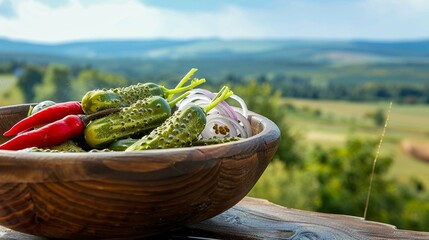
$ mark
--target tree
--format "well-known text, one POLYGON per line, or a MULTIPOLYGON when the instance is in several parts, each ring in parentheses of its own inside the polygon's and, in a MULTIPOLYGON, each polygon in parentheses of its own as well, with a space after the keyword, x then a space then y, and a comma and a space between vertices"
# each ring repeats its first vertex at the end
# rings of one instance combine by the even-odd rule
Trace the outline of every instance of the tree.
POLYGON ((280 160, 285 163, 287 167, 302 164, 302 158, 296 143, 295 137, 290 133, 289 128, 285 120, 287 115, 287 108, 282 101, 281 92, 273 89, 273 87, 268 83, 258 83, 255 81, 251 81, 245 85, 237 85, 232 88, 238 95, 244 99, 249 109, 266 117, 276 123, 280 130, 281 134, 281 141, 277 152, 274 158, 280 160))
MULTIPOLYGON (((318 147, 314 150, 310 161, 306 163, 306 167, 304 170, 317 175, 320 186, 320 206, 314 210, 331 213, 345 214, 357 216, 363 216, 371 173, 377 145, 377 141, 365 141, 356 139, 352 139, 347 142, 344 147, 325 149, 318 147)), ((402 183, 396 180, 387 177, 389 169, 393 160, 387 156, 383 156, 378 158, 374 174, 367 217, 370 220, 388 223, 392 224, 400 228, 415 227, 420 230, 428 229, 429 225, 429 221, 421 222, 424 218, 420 212, 428 213, 429 209, 427 202, 427 196, 418 188, 418 184, 412 184, 402 183), (410 214, 410 210, 416 211, 414 214, 410 214)))
POLYGON ((70 73, 68 67, 60 65, 50 65, 47 69, 43 79, 42 83, 35 86, 35 100, 38 102, 45 100, 50 100, 58 102, 68 101, 72 100, 71 81, 70 73))
POLYGON ((23 70, 23 71, 22 75, 18 78, 18 85, 24 93, 25 99, 26 102, 30 102, 34 101, 35 95, 34 89, 35 85, 39 84, 42 82, 43 78, 43 69, 40 67, 32 65, 26 65, 23 70))
POLYGON ((375 111, 367 112, 365 115, 366 117, 372 119, 375 125, 379 127, 384 125, 387 117, 384 111, 385 110, 379 109, 375 111))
POLYGON ((280 161, 274 161, 268 165, 268 166, 259 180, 249 193, 249 196, 264 198, 274 203, 293 208, 309 210, 316 210, 320 205, 320 185, 317 178, 317 173, 306 171, 296 167, 292 167, 286 168, 284 162, 280 161))
POLYGON ((381 109, 378 109, 374 114, 373 119, 376 126, 382 126, 384 125, 386 120, 386 116, 385 112, 381 109))

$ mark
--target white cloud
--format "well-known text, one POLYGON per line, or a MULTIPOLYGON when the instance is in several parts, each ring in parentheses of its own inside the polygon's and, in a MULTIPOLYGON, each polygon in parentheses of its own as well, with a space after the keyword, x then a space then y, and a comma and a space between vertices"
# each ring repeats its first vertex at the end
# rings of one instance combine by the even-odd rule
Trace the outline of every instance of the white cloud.
POLYGON ((14 8, 12 0, 0 0, 0 17, 12 18, 16 17, 16 13, 14 8))
POLYGON ((360 5, 365 8, 369 12, 375 14, 379 14, 385 17, 387 16, 394 17, 405 17, 416 14, 429 14, 429 1, 425 0, 394 0, 396 1, 390 0, 365 0, 360 2, 360 5))
POLYGON ((365 33, 372 38, 397 39, 406 39, 429 38, 429 28, 426 26, 429 21, 429 1, 425 0, 365 0, 358 2, 357 7, 358 11, 362 12, 362 28, 366 29, 365 33))
POLYGON ((253 37, 258 34, 253 20, 248 18, 245 12, 237 7, 230 7, 214 12, 201 12, 189 13, 147 6, 136 0, 114 1, 108 1, 84 5, 76 0, 72 1, 66 6, 53 8, 34 0, 24 0, 16 3, 17 18, 13 19, 0 18, 0 35, 21 39, 31 39, 37 41, 57 42, 87 39, 120 38, 174 38, 217 37, 229 38, 237 36, 246 37, 253 37))
POLYGON ((37 0, 37 1, 45 4, 53 8, 59 7, 63 7, 69 4, 70 0, 37 0))
MULTIPOLYGON (((61 0, 62 4, 52 5, 53 0, 13 0, 13 6, 14 18, 3 17, 0 13, 0 37, 5 37, 45 42, 60 42, 78 40, 101 39, 146 39, 165 38, 184 39, 217 37, 226 39, 237 38, 339 38, 347 39, 356 38, 388 39, 393 38, 420 38, 429 37, 429 29, 426 25, 429 21, 429 0, 394 0, 318 1, 314 0, 298 1, 277 1, 267 3, 265 7, 257 8, 251 8, 243 6, 227 4, 208 10, 195 10, 189 8, 185 11, 171 8, 164 8, 151 5, 145 5, 141 0, 61 0)), ((0 0, 1 4, 10 0, 0 0)))

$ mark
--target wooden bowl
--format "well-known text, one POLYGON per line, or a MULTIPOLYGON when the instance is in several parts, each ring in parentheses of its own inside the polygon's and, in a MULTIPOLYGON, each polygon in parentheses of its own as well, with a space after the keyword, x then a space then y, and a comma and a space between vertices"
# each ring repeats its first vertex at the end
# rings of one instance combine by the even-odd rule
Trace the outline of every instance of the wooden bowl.
MULTIPOLYGON (((247 194, 257 181, 269 163, 277 149, 280 138, 279 129, 272 121, 255 113, 250 113, 254 136, 235 142, 208 146, 161 150, 153 150, 133 152, 61 153, 24 152, 0 150, 0 224, 14 230, 39 236, 58 238, 90 239, 101 238, 122 238, 127 239, 148 236, 205 220, 223 212, 237 203, 247 194)), ((29 105, 16 105, 0 108, 0 133, 4 132, 27 114, 29 105)), ((7 138, 0 136, 0 142, 4 142, 7 138)))

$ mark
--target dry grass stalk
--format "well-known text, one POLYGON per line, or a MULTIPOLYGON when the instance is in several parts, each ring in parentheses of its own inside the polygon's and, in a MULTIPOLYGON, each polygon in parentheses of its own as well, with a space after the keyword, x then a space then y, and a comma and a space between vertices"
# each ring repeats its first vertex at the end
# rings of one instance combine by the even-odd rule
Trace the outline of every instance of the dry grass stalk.
POLYGON ((376 164, 380 151, 381 147, 385 134, 388 124, 392 106, 392 102, 391 101, 389 107, 385 122, 380 140, 378 146, 376 154, 373 162, 372 169, 370 177, 370 182, 369 184, 367 197, 364 211, 363 218, 366 219, 367 212, 368 208, 371 191, 375 168, 376 164))

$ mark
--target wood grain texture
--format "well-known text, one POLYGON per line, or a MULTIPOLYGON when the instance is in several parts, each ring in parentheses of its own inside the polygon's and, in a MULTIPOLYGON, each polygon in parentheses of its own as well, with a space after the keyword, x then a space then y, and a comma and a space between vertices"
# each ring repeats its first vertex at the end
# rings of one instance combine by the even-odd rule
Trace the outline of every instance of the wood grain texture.
POLYGON ((359 240, 369 239, 382 240, 425 240, 429 239, 429 232, 423 232, 400 230, 391 225, 376 222, 368 221, 358 217, 344 215, 320 213, 287 208, 276 205, 265 200, 246 197, 238 204, 224 213, 213 218, 193 225, 179 231, 171 233, 166 237, 169 239, 179 239, 184 236, 195 236, 195 239, 290 239, 294 240, 313 239, 346 240, 346 239, 359 240))
MULTIPOLYGON (((209 146, 163 150, 153 150, 134 152, 62 153, 25 152, 0 150, 0 224, 17 231, 43 237, 84 239, 107 238, 117 238, 128 239, 152 235, 178 228, 210 218, 225 211, 241 200, 250 190, 262 174, 277 149, 280 139, 279 129, 274 123, 262 116, 252 113, 251 118, 254 136, 235 142, 209 146)), ((22 105, 14 107, 0 108, 0 132, 3 132, 25 116, 29 106, 22 105)))
MULTIPOLYGON (((212 218, 174 231, 165 232, 164 234, 140 239, 146 239, 150 240, 159 239, 168 239, 172 240, 185 239, 194 239, 206 240, 225 239, 246 240, 265 239, 316 240, 320 239, 359 240, 373 239, 378 240, 418 240, 429 239, 429 232, 422 232, 401 230, 397 229, 393 226, 376 222, 366 221, 361 218, 352 216, 320 213, 287 208, 273 204, 265 200, 246 197, 236 205, 223 213, 212 218)), ((4 228, 0 228, 0 239, 17 240, 42 240, 43 238, 23 234, 4 228)))

